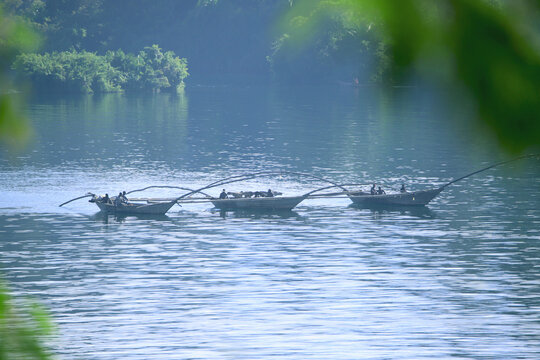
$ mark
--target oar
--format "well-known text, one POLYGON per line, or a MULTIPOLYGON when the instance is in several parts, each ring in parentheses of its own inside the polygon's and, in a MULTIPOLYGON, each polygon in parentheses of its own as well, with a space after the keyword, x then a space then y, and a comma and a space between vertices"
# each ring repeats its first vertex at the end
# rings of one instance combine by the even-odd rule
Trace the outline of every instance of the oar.
POLYGON ((82 199, 82 198, 94 196, 94 194, 88 193, 89 194, 72 199, 59 205, 59 207, 63 207, 62 206, 67 204, 76 200, 82 199))
POLYGON ((448 186, 459 181, 474 175, 490 169, 495 167, 526 158, 536 157, 540 158, 540 154, 527 154, 529 155, 525 155, 521 156, 508 160, 493 164, 489 166, 473 172, 459 178, 453 180, 441 186, 441 190, 448 186))

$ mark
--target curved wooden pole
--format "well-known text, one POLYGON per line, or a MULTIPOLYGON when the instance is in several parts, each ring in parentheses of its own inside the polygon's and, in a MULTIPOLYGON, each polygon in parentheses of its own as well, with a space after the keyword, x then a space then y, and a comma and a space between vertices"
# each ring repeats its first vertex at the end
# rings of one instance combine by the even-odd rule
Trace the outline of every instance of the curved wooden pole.
POLYGON ((337 187, 341 186, 337 183, 321 177, 310 174, 305 173, 288 171, 284 170, 274 171, 270 170, 268 171, 264 171, 247 174, 233 176, 218 180, 214 182, 206 185, 210 187, 219 186, 219 184, 226 184, 230 180, 234 180, 242 178, 246 178, 246 180, 261 176, 270 175, 274 175, 278 174, 283 175, 295 175, 302 176, 315 179, 335 185, 337 187))
POLYGON ((88 193, 89 194, 72 199, 59 205, 59 207, 63 207, 62 206, 74 201, 77 200, 88 197, 94 196, 94 194, 88 193))
POLYGON ((179 200, 192 194, 211 188, 221 186, 232 183, 252 179, 257 177, 273 175, 294 175, 307 177, 318 180, 326 182, 331 184, 335 187, 339 187, 343 189, 341 190, 348 191, 343 186, 337 183, 324 178, 309 174, 305 173, 288 171, 263 171, 255 173, 240 175, 233 176, 218 180, 203 187, 183 195, 175 200, 179 200))
MULTIPOLYGON (((144 191, 153 188, 168 188, 184 190, 189 191, 194 191, 193 189, 189 188, 176 186, 158 185, 152 185, 154 186, 150 186, 140 189, 132 190, 128 192, 126 192, 126 195, 131 193, 144 191)), ((200 192, 200 193, 210 198, 211 198, 211 196, 201 191, 200 192)))
MULTIPOLYGON (((353 183, 347 183, 349 184, 344 184, 327 186, 325 187, 310 191, 302 196, 309 196, 317 192, 333 188, 339 187, 341 188, 347 186, 364 186, 367 184, 353 183)), ((350 191, 346 190, 348 191, 343 191, 342 194, 348 194, 352 192, 350 191)))
POLYGON ((513 162, 519 160, 527 158, 535 157, 539 157, 540 159, 540 154, 527 154, 529 155, 525 155, 521 156, 508 160, 496 163, 489 166, 473 172, 466 175, 453 180, 441 186, 440 188, 443 189, 448 186, 459 181, 474 175, 485 171, 498 166, 513 162))

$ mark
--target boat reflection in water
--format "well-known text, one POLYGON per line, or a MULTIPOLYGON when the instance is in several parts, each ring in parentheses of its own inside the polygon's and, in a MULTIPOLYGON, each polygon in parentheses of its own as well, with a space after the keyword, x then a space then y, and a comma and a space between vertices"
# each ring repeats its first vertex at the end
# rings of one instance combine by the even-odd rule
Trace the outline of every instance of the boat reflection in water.
POLYGON ((295 218, 299 219, 303 218, 300 214, 293 210, 259 209, 252 210, 248 209, 225 210, 221 209, 215 208, 210 211, 218 213, 220 214, 218 215, 224 219, 228 218, 251 219, 268 219, 277 218, 282 219, 295 218))
POLYGON ((168 216, 164 214, 141 214, 111 213, 103 211, 99 211, 89 218, 97 222, 102 222, 106 224, 112 221, 113 222, 122 223, 127 221, 134 220, 167 221, 173 220, 168 216))
POLYGON ((354 209, 361 210, 369 210, 374 216, 378 218, 387 214, 394 214, 398 213, 401 215, 407 215, 419 218, 430 219, 436 219, 436 213, 426 206, 418 206, 396 205, 369 205, 353 203, 347 207, 354 209))

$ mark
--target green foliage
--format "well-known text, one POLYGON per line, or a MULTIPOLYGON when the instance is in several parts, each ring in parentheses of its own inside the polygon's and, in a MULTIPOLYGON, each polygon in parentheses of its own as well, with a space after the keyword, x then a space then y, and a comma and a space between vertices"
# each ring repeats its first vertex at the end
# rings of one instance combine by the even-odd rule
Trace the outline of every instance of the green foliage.
POLYGON ((105 58, 85 51, 79 52, 74 51, 68 52, 59 52, 48 53, 41 55, 32 53, 19 55, 16 59, 14 66, 19 70, 30 78, 35 85, 45 87, 50 85, 70 91, 84 92, 86 93, 95 91, 104 92, 112 92, 120 90, 121 73, 110 65, 105 58))
POLYGON ((39 43, 39 38, 23 22, 20 18, 5 16, 0 6, 0 141, 12 144, 23 142, 30 135, 30 130, 19 106, 21 95, 16 93, 9 75, 9 68, 17 54, 23 51, 30 51, 36 48, 39 43))
MULTIPOLYGON (((515 151, 521 151, 529 147, 540 145, 540 51, 537 45, 540 41, 540 34, 536 21, 540 8, 540 3, 535 1, 443 0, 436 1, 425 0, 299 0, 283 20, 281 26, 294 40, 313 44, 320 40, 319 30, 328 28, 324 20, 341 18, 341 29, 368 26, 371 30, 375 30, 380 41, 376 48, 375 54, 379 60, 389 64, 392 79, 397 80, 412 73, 423 77, 461 97, 468 97, 468 101, 475 105, 479 116, 493 131, 506 148, 515 151), (299 21, 302 29, 297 30, 299 21)), ((356 45, 360 50, 365 46, 359 37, 356 45)))
POLYGON ((90 93, 95 92, 116 92, 124 90, 145 90, 149 91, 176 90, 183 85, 183 80, 189 75, 187 71, 187 60, 176 57, 174 53, 170 51, 163 53, 157 45, 145 48, 136 56, 132 54, 127 54, 120 50, 116 51, 109 51, 103 56, 88 52, 74 50, 63 52, 56 52, 41 54, 22 54, 17 57, 14 66, 21 73, 31 79, 36 86, 63 91, 90 93))
POLYGON ((8 290, 4 284, 0 281, 0 360, 21 359, 42 359, 40 360, 52 359, 52 356, 44 345, 44 341, 53 334, 55 329, 46 311, 36 303, 22 303, 18 302, 9 294, 8 290))

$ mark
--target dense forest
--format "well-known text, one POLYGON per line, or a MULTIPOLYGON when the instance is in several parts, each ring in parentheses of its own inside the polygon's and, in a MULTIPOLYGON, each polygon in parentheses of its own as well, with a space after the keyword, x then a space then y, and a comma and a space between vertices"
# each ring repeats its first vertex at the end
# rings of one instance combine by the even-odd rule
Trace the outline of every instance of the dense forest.
MULTIPOLYGON (((368 82, 381 80, 382 72, 372 66, 375 58, 384 56, 384 45, 365 28, 345 26, 340 15, 329 15, 318 29, 318 40, 302 46, 300 51, 297 43, 276 24, 295 4, 290 0, 166 0, 160 1, 135 0, 0 0, 6 13, 23 19, 44 38, 40 52, 48 62, 66 61, 75 57, 88 64, 98 64, 104 70, 95 76, 95 86, 81 79, 75 88, 86 89, 90 87, 95 91, 113 91, 122 85, 122 79, 107 66, 107 52, 139 55, 141 50, 156 44, 166 53, 172 52, 182 59, 184 65, 189 61, 190 82, 198 83, 247 82, 251 83, 271 80, 316 83, 339 82, 368 82)), ((18 60, 19 65, 25 63, 26 74, 31 74, 34 80, 38 77, 35 70, 41 66, 35 56, 18 60)), ((130 76, 147 79, 130 88, 148 88, 149 75, 138 72, 130 76)), ((51 72, 39 77, 40 81, 56 78, 51 72)), ((183 75, 187 76, 187 67, 183 75)), ((159 74, 152 79, 160 78, 159 74)))

